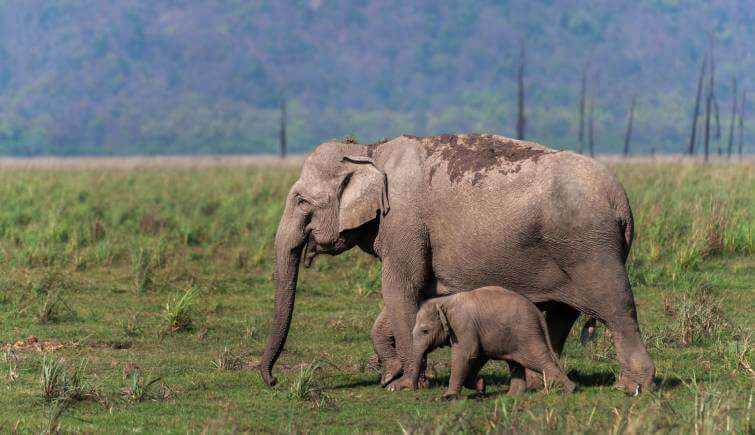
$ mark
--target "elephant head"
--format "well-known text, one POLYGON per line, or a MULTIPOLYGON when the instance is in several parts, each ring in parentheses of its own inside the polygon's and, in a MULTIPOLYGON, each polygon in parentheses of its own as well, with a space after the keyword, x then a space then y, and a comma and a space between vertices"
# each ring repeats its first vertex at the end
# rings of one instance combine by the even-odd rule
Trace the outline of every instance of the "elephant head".
POLYGON ((449 344, 455 342, 456 338, 449 322, 446 308, 443 303, 437 300, 431 300, 424 303, 419 310, 416 317, 415 325, 412 332, 413 355, 412 386, 414 389, 418 389, 419 378, 421 371, 421 366, 426 354, 435 349, 449 344))
POLYGON ((284 210, 277 231, 275 241, 275 266, 274 279, 276 283, 275 308, 271 332, 262 357, 260 368, 264 382, 271 387, 276 381, 272 374, 272 369, 284 346, 288 334, 292 316, 300 262, 305 245, 309 254, 305 255, 305 266, 309 263, 314 255, 321 253, 336 254, 346 251, 354 246, 369 223, 388 213, 389 207, 386 175, 370 157, 374 148, 360 144, 337 142, 326 142, 317 147, 304 163, 300 177, 290 190, 286 198, 284 210))

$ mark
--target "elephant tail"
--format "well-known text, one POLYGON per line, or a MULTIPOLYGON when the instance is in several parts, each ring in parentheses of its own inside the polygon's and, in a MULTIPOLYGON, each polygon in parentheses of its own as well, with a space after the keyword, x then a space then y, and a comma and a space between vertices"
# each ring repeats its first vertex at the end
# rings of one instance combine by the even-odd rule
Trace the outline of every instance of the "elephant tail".
POLYGON ((622 257, 624 262, 626 262, 628 256, 632 245, 634 234, 634 224, 633 215, 626 192, 619 185, 619 191, 613 195, 612 205, 614 210, 618 227, 620 234, 620 242, 622 249, 622 257))

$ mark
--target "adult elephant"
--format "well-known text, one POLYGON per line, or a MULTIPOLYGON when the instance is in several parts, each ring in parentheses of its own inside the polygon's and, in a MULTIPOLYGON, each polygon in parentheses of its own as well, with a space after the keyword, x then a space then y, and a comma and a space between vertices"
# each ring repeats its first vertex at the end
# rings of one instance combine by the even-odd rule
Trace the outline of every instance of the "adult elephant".
POLYGON ((275 311, 270 335, 259 367, 266 385, 275 385, 272 369, 283 348, 291 323, 299 265, 305 245, 312 254, 306 255, 305 262, 318 253, 338 254, 356 246, 382 260, 382 292, 385 308, 380 317, 390 323, 404 375, 393 382, 391 390, 411 386, 412 328, 420 300, 433 295, 454 293, 491 285, 503 286, 524 295, 544 309, 553 347, 560 353, 569 331, 580 312, 599 319, 612 331, 622 372, 617 386, 631 392, 651 389, 655 368, 641 340, 634 300, 625 265, 632 239, 633 221, 628 199, 620 183, 604 166, 587 157, 497 135, 468 134, 425 137, 403 136, 378 144, 362 145, 347 141, 332 141, 320 144, 304 162, 300 178, 289 191, 275 241, 275 311))

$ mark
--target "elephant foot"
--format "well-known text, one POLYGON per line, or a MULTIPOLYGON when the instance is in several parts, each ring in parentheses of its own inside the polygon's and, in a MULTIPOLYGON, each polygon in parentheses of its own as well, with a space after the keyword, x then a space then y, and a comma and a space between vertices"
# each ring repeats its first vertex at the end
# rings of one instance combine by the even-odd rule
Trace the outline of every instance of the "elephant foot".
POLYGON ((644 392, 652 392, 656 388, 652 379, 648 381, 637 380, 636 378, 622 375, 618 381, 614 384, 614 388, 621 390, 632 396, 638 396, 644 392))
POLYGON ((530 391, 532 392, 544 390, 545 386, 542 375, 528 369, 526 371, 526 391, 530 391))
POLYGON ((381 387, 385 387, 395 380, 396 380, 402 375, 403 371, 400 361, 387 361, 383 366, 381 370, 381 378, 380 383, 381 387))
POLYGON ((389 383, 386 388, 389 391, 394 391, 409 390, 413 389, 412 386, 412 381, 410 377, 405 375, 389 383))
POLYGON ((447 392, 442 396, 442 400, 449 401, 459 400, 463 398, 462 397, 459 393, 453 392, 447 392))
POLYGON ((485 395, 486 389, 486 384, 484 378, 481 376, 477 376, 473 381, 465 383, 464 387, 473 390, 479 395, 485 395))
POLYGON ((649 357, 645 354, 640 354, 628 359, 628 364, 622 364, 622 371, 620 377, 613 387, 623 391, 633 396, 637 396, 642 393, 654 391, 655 387, 654 381, 655 367, 649 357))
POLYGON ((562 381, 562 386, 564 390, 564 392, 569 394, 573 393, 576 389, 577 388, 577 384, 572 381, 568 379, 566 379, 562 381))
POLYGON ((527 388, 525 381, 521 379, 512 379, 510 383, 509 389, 506 395, 512 396, 516 396, 521 394, 525 392, 527 388))
POLYGON ((486 391, 486 384, 484 378, 481 376, 477 378, 475 385, 475 391, 480 395, 485 395, 486 391))

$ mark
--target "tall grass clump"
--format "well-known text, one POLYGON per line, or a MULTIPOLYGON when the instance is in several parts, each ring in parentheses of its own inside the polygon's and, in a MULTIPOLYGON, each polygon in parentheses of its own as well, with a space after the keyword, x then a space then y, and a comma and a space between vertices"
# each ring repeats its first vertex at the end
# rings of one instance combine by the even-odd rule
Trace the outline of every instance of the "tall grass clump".
MULTIPOLYGON (((42 324, 55 322, 67 318, 75 318, 77 314, 63 296, 63 292, 73 289, 73 285, 68 282, 60 271, 56 269, 51 269, 38 278, 30 278, 27 284, 27 287, 31 294, 35 295, 38 304, 35 314, 36 320, 42 324)), ((29 308, 28 306, 19 311, 24 311, 29 308)))
POLYGON ((317 378, 317 373, 323 368, 323 363, 316 361, 309 364, 302 365, 298 373, 293 380, 289 389, 289 396, 295 400, 312 402, 315 406, 320 407, 330 402, 330 397, 324 393, 324 389, 317 378))
POLYGON ((171 399, 175 395, 172 389, 159 377, 153 377, 147 380, 142 374, 140 370, 133 370, 127 377, 127 385, 121 389, 121 395, 126 401, 135 403, 147 401, 162 401, 171 399))
POLYGON ((191 286, 180 296, 174 297, 172 301, 166 304, 164 313, 168 326, 169 331, 174 333, 191 331, 194 326, 194 321, 192 317, 192 310, 198 299, 199 295, 199 291, 196 287, 191 286))
POLYGON ((664 313, 671 321, 668 330, 670 341, 676 344, 685 346, 699 344, 722 333, 731 331, 731 324, 725 316, 723 308, 723 298, 710 289, 704 287, 686 291, 681 291, 674 293, 666 294, 663 299, 664 313))
POLYGON ((152 252, 148 249, 143 248, 139 248, 132 256, 131 264, 134 287, 137 292, 142 292, 154 290, 154 268, 152 252))
POLYGON ((216 358, 211 361, 212 366, 219 370, 224 370, 229 371, 240 370, 243 366, 244 361, 242 355, 232 350, 225 346, 222 352, 219 353, 216 358))
POLYGON ((68 402, 93 401, 99 403, 104 407, 108 408, 108 400, 105 394, 86 378, 87 361, 83 359, 77 367, 69 368, 64 359, 48 359, 44 357, 42 362, 40 376, 41 395, 43 400, 47 402, 68 402))

